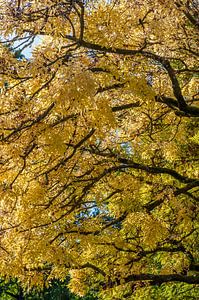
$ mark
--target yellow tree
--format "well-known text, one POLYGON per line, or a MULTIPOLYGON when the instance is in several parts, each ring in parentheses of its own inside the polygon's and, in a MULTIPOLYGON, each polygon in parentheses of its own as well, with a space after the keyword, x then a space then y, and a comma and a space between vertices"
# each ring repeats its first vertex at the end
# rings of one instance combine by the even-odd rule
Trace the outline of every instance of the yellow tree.
POLYGON ((153 287, 174 283, 191 284, 194 288, 198 283, 198 225, 197 212, 199 179, 198 160, 199 141, 198 124, 199 111, 198 76, 198 1, 176 0, 133 1, 123 0, 98 1, 68 0, 19 1, 0 0, 1 25, 0 66, 1 99, 0 106, 0 130, 1 144, 0 161, 1 193, 0 209, 1 231, 0 250, 1 260, 0 275, 17 277, 26 286, 41 286, 54 278, 64 279, 69 273, 71 277, 70 287, 75 293, 84 294, 89 287, 98 290, 103 299, 150 299, 153 287), (31 59, 17 59, 9 47, 22 50, 31 45, 39 35, 41 42, 33 51, 31 59))

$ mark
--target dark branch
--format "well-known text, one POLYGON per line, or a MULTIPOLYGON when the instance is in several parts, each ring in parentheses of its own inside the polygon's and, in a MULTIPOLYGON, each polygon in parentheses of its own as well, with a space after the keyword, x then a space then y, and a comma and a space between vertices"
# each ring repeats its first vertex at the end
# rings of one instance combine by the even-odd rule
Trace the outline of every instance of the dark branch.
MULTIPOLYGON (((134 275, 130 275, 125 278, 124 279, 124 280, 126 283, 134 281, 153 281, 153 285, 159 285, 163 283, 172 282, 182 282, 190 284, 199 284, 199 277, 197 276, 188 276, 176 274, 164 275, 143 274, 132 274, 134 275)), ((119 285, 120 284, 119 282, 115 285, 119 285)))

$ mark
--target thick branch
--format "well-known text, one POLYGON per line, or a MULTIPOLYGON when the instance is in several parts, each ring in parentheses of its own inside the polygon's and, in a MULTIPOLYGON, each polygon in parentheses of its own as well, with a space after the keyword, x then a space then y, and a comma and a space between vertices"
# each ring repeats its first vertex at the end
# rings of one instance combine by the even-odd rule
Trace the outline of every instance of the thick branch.
POLYGON ((138 107, 140 106, 140 102, 136 102, 134 103, 130 103, 122 105, 112 107, 112 111, 115 112, 119 111, 133 108, 138 107))
POLYGON ((165 174, 170 175, 174 178, 181 182, 185 183, 198 182, 199 184, 199 180, 196 180, 180 174, 176 171, 172 169, 161 167, 156 166, 154 167, 145 165, 131 161, 126 159, 120 159, 122 158, 118 159, 120 162, 125 164, 126 165, 121 165, 120 168, 131 168, 145 171, 151 174, 165 174))
POLYGON ((88 42, 84 40, 79 40, 75 37, 68 35, 67 34, 66 38, 75 42, 81 46, 90 49, 107 53, 112 53, 114 54, 134 56, 135 55, 141 55, 151 59, 161 64, 167 72, 171 81, 174 95, 176 97, 177 101, 176 103, 179 110, 191 116, 195 116, 199 114, 199 109, 196 107, 187 106, 187 104, 182 94, 182 92, 177 78, 174 70, 171 66, 169 60, 156 54, 146 51, 144 51, 146 45, 145 45, 139 49, 135 50, 119 48, 114 48, 103 46, 90 42, 88 42))
MULTIPOLYGON (((144 274, 132 274, 134 275, 130 275, 125 278, 124 279, 124 280, 126 283, 134 281, 153 281, 153 285, 158 285, 163 283, 172 282, 182 282, 190 284, 199 284, 199 277, 197 276, 188 276, 176 274, 162 275, 144 274)), ((119 282, 115 285, 119 285, 120 284, 119 282)))
POLYGON ((86 150, 93 154, 105 157, 111 157, 115 159, 120 163, 121 163, 121 165, 108 169, 107 168, 107 173, 110 173, 110 171, 115 171, 121 169, 133 168, 134 169, 146 171, 147 173, 154 174, 166 174, 171 176, 181 182, 186 183, 191 183, 195 186, 199 184, 199 180, 192 178, 187 177, 180 174, 176 171, 172 169, 163 167, 155 166, 148 166, 141 163, 137 163, 130 159, 120 157, 116 154, 112 153, 103 153, 94 148, 86 149, 86 150))
POLYGON ((179 108, 178 101, 174 99, 169 97, 161 96, 160 97, 156 96, 155 99, 157 102, 165 104, 169 107, 175 110, 176 115, 185 116, 190 117, 188 116, 195 117, 199 117, 199 107, 195 106, 186 105, 186 107, 183 111, 179 110, 179 108))

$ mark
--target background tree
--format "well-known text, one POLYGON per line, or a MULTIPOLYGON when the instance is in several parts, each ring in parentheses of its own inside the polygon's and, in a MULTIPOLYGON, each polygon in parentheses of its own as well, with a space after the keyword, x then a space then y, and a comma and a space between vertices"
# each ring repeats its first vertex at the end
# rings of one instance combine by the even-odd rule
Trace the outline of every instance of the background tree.
POLYGON ((79 297, 71 293, 70 292, 68 288, 67 289, 68 278, 62 282, 58 280, 53 280, 50 285, 51 286, 45 287, 41 290, 32 289, 28 291, 22 289, 20 285, 17 281, 16 279, 11 279, 7 281, 1 280, 0 283, 0 295, 2 300, 14 300, 12 299, 21 300, 75 300, 97 300, 97 298, 90 293, 83 297, 79 297))
POLYGON ((0 254, 2 258, 0 273, 4 276, 16 276, 25 287, 40 286, 54 278, 63 280, 70 274, 70 289, 81 296, 91 288, 98 291, 102 299, 136 299, 162 297, 169 290, 174 296, 177 288, 180 299, 184 299, 190 290, 189 297, 198 297, 196 288, 198 284, 198 220, 197 211, 199 185, 198 156, 199 143, 198 122, 199 113, 198 102, 198 1, 115 1, 65 1, 48 0, 44 1, 0 1, 0 12, 1 18, 0 31, 2 36, 0 65, 1 87, 0 117, 1 155, 1 194, 0 211, 1 229, 0 254), (42 39, 42 43, 36 47, 30 60, 16 58, 6 45, 15 48, 15 41, 22 50, 32 44, 38 34, 42 39))

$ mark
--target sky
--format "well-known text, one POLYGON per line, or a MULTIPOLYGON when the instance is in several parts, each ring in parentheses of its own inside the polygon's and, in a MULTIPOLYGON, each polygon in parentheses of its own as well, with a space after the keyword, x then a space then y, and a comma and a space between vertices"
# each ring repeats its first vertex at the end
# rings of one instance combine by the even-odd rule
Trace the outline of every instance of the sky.
MULTIPOLYGON (((25 59, 30 59, 32 55, 32 51, 35 46, 39 45, 40 42, 41 44, 41 37, 39 36, 37 37, 36 37, 33 43, 29 46, 25 48, 22 52, 22 54, 27 58, 25 59)), ((16 41, 14 44, 14 48, 15 47, 21 42, 16 41)), ((20 47, 16 49, 17 50, 21 49, 20 48, 20 47)))

